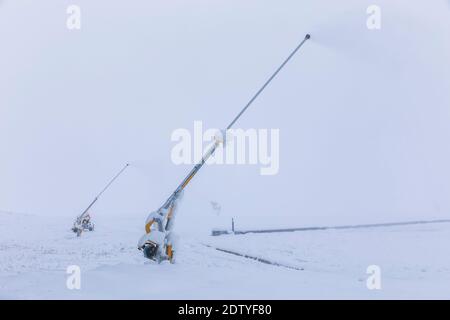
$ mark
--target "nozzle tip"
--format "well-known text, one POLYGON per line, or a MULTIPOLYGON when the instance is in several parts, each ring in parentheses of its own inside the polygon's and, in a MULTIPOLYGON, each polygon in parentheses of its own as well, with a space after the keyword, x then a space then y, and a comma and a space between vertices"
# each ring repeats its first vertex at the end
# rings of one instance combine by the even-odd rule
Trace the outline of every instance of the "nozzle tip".
POLYGON ((305 39, 310 39, 311 35, 310 37, 310 34, 306 34, 305 39))

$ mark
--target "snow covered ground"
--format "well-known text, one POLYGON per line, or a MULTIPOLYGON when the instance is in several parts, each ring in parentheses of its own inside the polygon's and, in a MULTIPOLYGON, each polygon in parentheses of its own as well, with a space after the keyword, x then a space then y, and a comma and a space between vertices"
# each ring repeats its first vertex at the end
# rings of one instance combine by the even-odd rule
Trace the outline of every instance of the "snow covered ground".
POLYGON ((448 254, 447 241, 450 237, 450 223, 363 229, 314 231, 272 234, 250 234, 238 236, 204 237, 182 236, 177 264, 173 265, 165 263, 158 265, 146 261, 136 249, 136 243, 143 225, 139 218, 95 217, 96 231, 78 238, 70 232, 71 219, 7 213, 0 213, 0 299, 32 298, 47 299, 232 299, 273 299, 354 298, 359 299, 450 298, 450 258, 448 254), (286 265, 303 268, 303 271, 270 265, 218 251, 208 245, 260 257, 286 265), (369 265, 378 265, 381 269, 381 290, 368 290, 366 286, 366 270, 369 265), (81 290, 69 290, 66 285, 67 276, 66 270, 69 265, 78 265, 81 269, 81 290))
POLYGON ((362 298, 450 298, 450 223, 375 228, 209 237, 210 228, 228 226, 234 217, 237 228, 247 229, 378 223, 414 220, 450 219, 450 58, 450 0, 309 1, 193 0, 75 1, 81 13, 80 29, 67 28, 73 17, 67 1, 0 0, 0 208, 37 214, 33 215, 0 212, 0 298, 84 299, 105 298, 170 299, 263 298, 362 298), (177 165, 171 156, 177 143, 170 138, 181 129, 191 133, 196 146, 195 121, 202 121, 204 130, 224 128, 307 33, 312 36, 233 128, 247 130, 279 130, 279 149, 268 146, 281 170, 274 176, 261 176, 262 159, 249 164, 205 166, 189 186, 177 220, 176 230, 182 236, 177 264, 156 265, 145 260, 135 246, 142 233, 146 213, 159 207, 194 164, 177 165), (126 162, 132 166, 92 208, 96 231, 77 238, 70 230, 74 219, 126 162), (81 290, 69 290, 66 285, 68 265, 81 267, 81 290), (367 290, 368 265, 381 267, 381 290, 367 290), (265 264, 221 251, 215 247, 251 255, 303 270, 265 264), (211 200, 220 204, 221 210, 212 209, 211 200))

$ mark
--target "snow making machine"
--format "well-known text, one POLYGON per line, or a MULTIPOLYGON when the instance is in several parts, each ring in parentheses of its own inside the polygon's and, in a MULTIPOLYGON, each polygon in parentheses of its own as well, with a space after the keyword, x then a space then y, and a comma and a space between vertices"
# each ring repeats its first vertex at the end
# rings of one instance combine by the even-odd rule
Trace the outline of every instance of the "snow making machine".
POLYGON ((199 163, 194 167, 160 208, 149 215, 145 223, 145 233, 138 241, 138 249, 142 251, 145 258, 155 261, 159 263, 166 260, 174 263, 177 251, 176 238, 173 232, 173 226, 180 200, 185 188, 206 162, 214 153, 220 145, 226 143, 225 138, 228 130, 231 129, 236 122, 276 76, 281 70, 303 45, 306 41, 310 39, 310 35, 306 34, 304 38, 256 93, 221 134, 221 138, 215 140, 204 155, 199 163))

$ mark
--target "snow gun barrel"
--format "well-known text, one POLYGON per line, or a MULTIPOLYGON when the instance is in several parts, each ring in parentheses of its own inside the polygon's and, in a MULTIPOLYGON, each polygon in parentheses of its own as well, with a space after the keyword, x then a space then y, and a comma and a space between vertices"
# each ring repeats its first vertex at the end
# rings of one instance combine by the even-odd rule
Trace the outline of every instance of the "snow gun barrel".
MULTIPOLYGON (((305 42, 311 38, 310 34, 306 34, 304 38, 300 43, 290 54, 276 70, 266 81, 263 85, 252 97, 244 107, 230 123, 226 128, 226 130, 230 130, 238 120, 265 89, 289 61, 297 52, 301 48, 305 42)), ((197 164, 195 166, 177 188, 167 200, 161 208, 166 208, 177 198, 180 193, 189 183, 196 174, 202 167, 206 162, 214 153, 218 146, 218 143, 214 143, 202 158, 200 162, 197 164)))
POLYGON ((83 218, 97 201, 100 197, 111 185, 128 167, 130 165, 127 163, 109 182, 102 190, 94 199, 90 204, 83 212, 78 218, 79 219, 83 218))

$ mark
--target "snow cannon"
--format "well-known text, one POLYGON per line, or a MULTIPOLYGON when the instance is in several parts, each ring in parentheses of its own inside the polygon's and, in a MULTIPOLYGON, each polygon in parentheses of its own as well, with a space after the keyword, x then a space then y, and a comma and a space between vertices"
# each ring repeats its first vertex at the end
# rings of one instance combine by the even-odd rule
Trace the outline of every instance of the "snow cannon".
POLYGON ((82 233, 84 231, 94 231, 94 225, 91 221, 91 217, 89 213, 87 213, 83 216, 78 217, 74 224, 72 228, 72 231, 77 234, 78 238, 82 233))
POLYGON ((182 196, 183 192, 181 189, 177 194, 171 196, 163 207, 149 214, 145 223, 145 234, 140 239, 138 243, 138 249, 142 251, 145 258, 152 260, 158 263, 167 260, 171 263, 175 263, 175 255, 177 251, 176 237, 173 232, 174 222, 179 202, 182 196))
POLYGON ((77 217, 75 221, 71 230, 78 235, 77 237, 81 236, 83 231, 94 231, 94 225, 91 221, 91 217, 89 211, 94 205, 100 197, 110 186, 125 170, 130 164, 126 164, 110 181, 98 195, 94 199, 84 211, 81 215, 77 217))
POLYGON ((174 262, 176 250, 174 243, 175 238, 172 231, 178 201, 185 188, 208 160, 215 152, 219 146, 225 144, 228 132, 269 84, 310 37, 307 33, 304 38, 262 86, 253 96, 229 124, 221 133, 220 138, 216 134, 215 141, 208 149, 201 159, 182 181, 160 209, 151 213, 148 217, 145 224, 145 233, 138 242, 138 249, 144 252, 144 257, 159 262, 164 260, 168 260, 172 263, 174 262))

